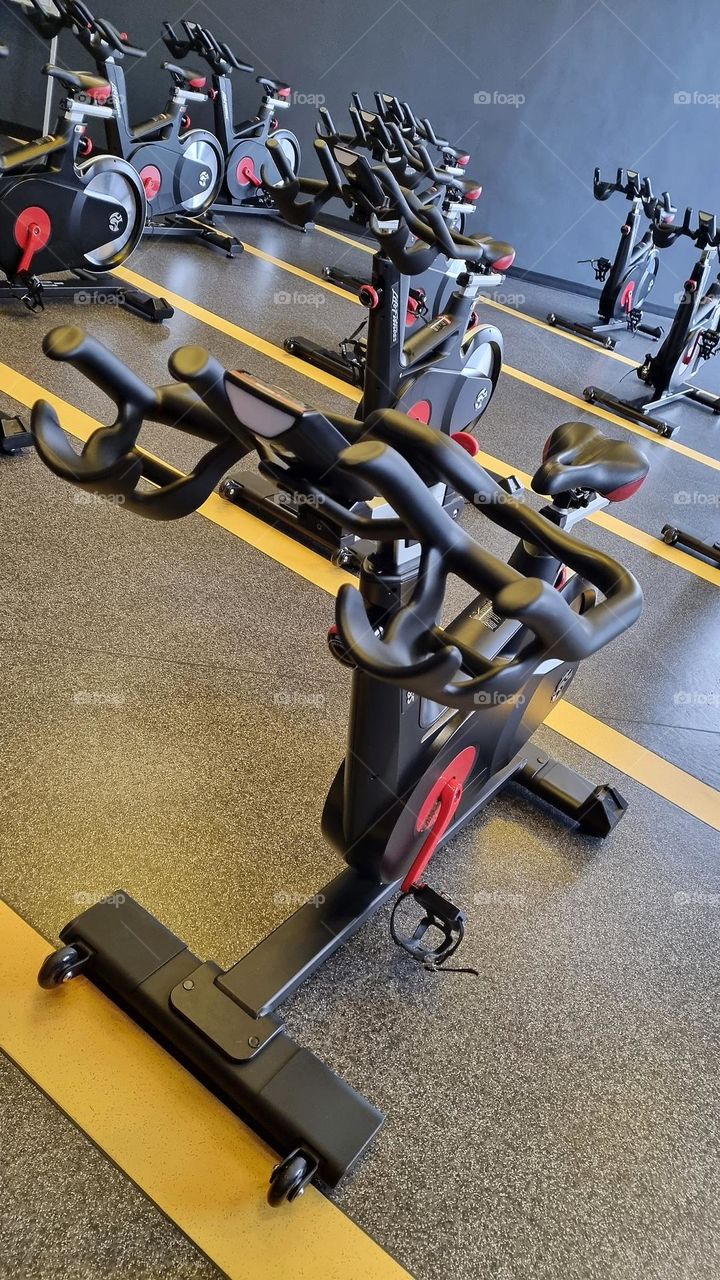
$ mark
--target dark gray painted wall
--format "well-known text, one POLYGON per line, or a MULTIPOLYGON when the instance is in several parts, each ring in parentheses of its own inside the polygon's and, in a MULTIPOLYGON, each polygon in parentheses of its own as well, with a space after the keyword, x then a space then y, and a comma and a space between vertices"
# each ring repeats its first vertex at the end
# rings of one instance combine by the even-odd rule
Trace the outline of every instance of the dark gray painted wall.
MULTIPOLYGON (((161 17, 191 16, 216 27, 256 69, 290 80, 298 93, 323 95, 339 124, 351 88, 371 99, 373 88, 387 88, 412 101, 473 155, 471 171, 485 186, 478 223, 516 244, 521 267, 567 279, 587 282, 589 269, 575 260, 614 250, 625 202, 614 200, 599 206, 591 196, 593 165, 612 173, 619 164, 648 171, 657 190, 668 187, 680 209, 688 202, 720 212, 720 173, 707 161, 716 155, 720 110, 706 102, 677 103, 675 94, 720 95, 716 38, 707 34, 708 5, 695 0, 555 0, 411 0, 367 0, 363 5, 341 0, 276 0, 274 7, 236 0, 181 4, 174 0, 102 0, 99 7, 151 54, 131 70, 132 116, 139 119, 162 106, 165 81, 157 75, 165 46, 157 43, 161 17), (497 95, 523 95, 520 106, 503 102, 497 95), (474 100, 479 93, 492 96, 489 105, 474 100)), ((2 35, 13 44, 14 58, 1 68, 0 117, 40 118, 42 95, 36 75, 46 55, 39 41, 22 34, 10 0, 3 0, 2 35)), ((685 245, 666 254, 656 297, 670 305, 692 258, 685 245)), ((309 158, 316 111, 298 101, 282 120, 296 129, 309 158)), ((237 76, 238 116, 251 112, 254 102, 252 78, 237 76)), ((61 52, 68 65, 82 65, 82 50, 66 37, 61 52)))

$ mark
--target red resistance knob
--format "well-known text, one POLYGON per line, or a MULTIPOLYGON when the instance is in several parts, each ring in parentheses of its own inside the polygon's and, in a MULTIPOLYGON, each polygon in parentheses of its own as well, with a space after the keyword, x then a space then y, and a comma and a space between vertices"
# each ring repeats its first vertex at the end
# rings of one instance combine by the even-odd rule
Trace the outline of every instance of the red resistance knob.
POLYGON ((366 307, 370 310, 376 309, 380 303, 380 296, 378 291, 371 285, 365 284, 359 289, 359 299, 362 305, 366 307))

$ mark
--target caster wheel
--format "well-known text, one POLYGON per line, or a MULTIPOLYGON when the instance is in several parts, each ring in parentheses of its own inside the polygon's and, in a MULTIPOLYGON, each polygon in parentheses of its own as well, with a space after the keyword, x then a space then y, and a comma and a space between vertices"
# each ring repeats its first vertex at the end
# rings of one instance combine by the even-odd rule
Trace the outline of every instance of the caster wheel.
POLYGON ((583 395, 586 400, 590 403, 595 403, 595 389, 592 387, 588 387, 584 389, 583 395))
POLYGON ((268 1202, 272 1207, 277 1207, 286 1201, 290 1202, 304 1193, 305 1187, 311 1179, 315 1171, 316 1165, 310 1158, 299 1150, 288 1155, 282 1162, 275 1166, 272 1172, 267 1197, 268 1202))
POLYGON ((665 544, 672 546, 677 544, 677 530, 667 524, 661 531, 661 536, 665 544))
POLYGON ((73 946, 65 946, 50 954, 43 963, 38 975, 38 984, 45 989, 50 990, 75 977, 79 974, 89 958, 88 954, 73 946))
POLYGON ((234 501, 240 490, 240 485, 234 480, 229 479, 222 482, 219 491, 222 497, 230 501, 234 501))

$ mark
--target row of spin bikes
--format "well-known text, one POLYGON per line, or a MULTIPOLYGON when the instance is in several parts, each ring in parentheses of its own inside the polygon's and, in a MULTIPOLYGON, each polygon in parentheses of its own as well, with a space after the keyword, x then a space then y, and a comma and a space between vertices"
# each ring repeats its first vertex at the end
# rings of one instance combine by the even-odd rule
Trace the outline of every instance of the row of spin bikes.
MULTIPOLYGON (((426 881, 436 853, 513 781, 588 838, 605 838, 621 820, 627 803, 614 785, 594 785, 532 744, 532 736, 570 686, 580 664, 625 633, 640 616, 643 595, 632 573, 573 534, 578 522, 639 490, 649 462, 632 443, 609 440, 590 423, 566 423, 551 432, 531 486, 546 502, 539 512, 518 497, 516 482, 500 481, 476 462, 474 429, 494 392, 502 359, 502 335, 477 319, 478 295, 513 263, 513 247, 488 235, 464 234, 480 190, 466 172, 468 158, 391 96, 378 94, 376 112, 351 101, 352 133, 342 134, 323 111, 315 147, 323 178, 303 179, 281 138, 268 136, 258 177, 263 193, 293 226, 309 227, 329 200, 339 198, 378 244, 370 279, 341 278, 368 306, 367 326, 333 351, 296 336, 288 348, 363 390, 355 418, 314 410, 244 372, 227 371, 198 346, 179 349, 170 359, 171 384, 153 390, 106 348, 74 326, 55 329, 44 340, 47 357, 70 364, 107 394, 117 407, 116 422, 96 430, 79 455, 48 402, 34 405, 31 429, 39 458, 55 474, 91 493, 115 497, 130 514, 165 521, 194 513, 240 460, 254 455, 258 465, 223 483, 226 495, 357 570, 356 584, 342 586, 328 639, 331 655, 352 673, 348 746, 323 808, 322 834, 347 865, 325 887, 227 972, 193 955, 185 944, 122 889, 84 912, 61 931, 63 946, 42 965, 40 984, 50 989, 82 973, 138 1020, 273 1144, 282 1158, 270 1177, 270 1203, 296 1199, 313 1178, 333 1188, 364 1152, 385 1119, 378 1109, 288 1036, 277 1012, 284 1001, 387 903, 393 941, 430 972, 448 971, 466 932, 466 913, 426 881), (191 473, 179 474, 140 448, 141 431, 156 421, 195 436, 208 447, 191 473), (505 563, 458 521, 464 506, 518 540, 505 563), (465 582, 474 597, 451 622, 443 619, 449 576, 465 582)), ((155 185, 155 150, 142 159, 141 184, 155 185)), ((78 94, 96 104, 99 85, 79 78, 78 94)))

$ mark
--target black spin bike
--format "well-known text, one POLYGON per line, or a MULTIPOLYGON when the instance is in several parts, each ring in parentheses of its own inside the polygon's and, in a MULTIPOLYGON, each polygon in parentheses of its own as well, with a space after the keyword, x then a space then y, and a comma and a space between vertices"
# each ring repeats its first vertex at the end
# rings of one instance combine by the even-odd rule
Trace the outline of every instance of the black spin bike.
POLYGON ((333 1187, 364 1151, 384 1117, 313 1055, 289 1039, 276 1012, 284 1000, 401 889, 422 915, 411 933, 393 915, 393 936, 414 959, 438 970, 458 950, 466 915, 422 879, 432 856, 513 779, 591 836, 607 836, 627 807, 615 787, 593 785, 530 744, 531 735, 570 684, 579 664, 631 627, 641 612, 642 594, 634 577, 610 557, 577 540, 570 531, 584 515, 639 488, 648 470, 646 458, 630 444, 609 441, 588 423, 567 423, 551 433, 532 486, 552 499, 541 513, 507 496, 458 444, 393 410, 376 411, 364 422, 314 411, 246 373, 226 372, 201 347, 182 348, 169 361, 175 384, 153 391, 103 346, 73 327, 49 333, 45 354, 76 367, 113 399, 119 412, 114 426, 98 428, 78 456, 50 404, 37 402, 31 419, 40 457, 57 475, 91 492, 121 496, 126 510, 163 521, 197 510, 227 466, 254 449, 262 455, 269 443, 296 458, 306 469, 308 490, 339 522, 376 543, 361 572, 359 588, 344 585, 339 594, 330 650, 353 671, 348 752, 324 807, 323 832, 349 863, 310 905, 304 906, 227 972, 194 956, 183 942, 122 890, 88 910, 62 929, 63 947, 45 960, 38 981, 50 989, 82 972, 153 1033, 277 1148, 283 1158, 270 1177, 270 1203, 295 1199, 314 1176, 333 1187), (191 474, 177 475, 137 447, 144 420, 171 423, 212 445, 191 474), (518 536, 518 544, 507 565, 491 554, 442 509, 441 490, 455 488, 485 518, 518 536), (439 625, 449 575, 471 586, 477 598, 450 623, 439 625), (382 493, 389 513, 377 522, 353 514, 358 498, 382 493))

